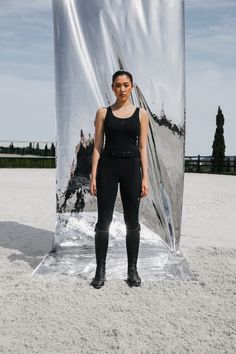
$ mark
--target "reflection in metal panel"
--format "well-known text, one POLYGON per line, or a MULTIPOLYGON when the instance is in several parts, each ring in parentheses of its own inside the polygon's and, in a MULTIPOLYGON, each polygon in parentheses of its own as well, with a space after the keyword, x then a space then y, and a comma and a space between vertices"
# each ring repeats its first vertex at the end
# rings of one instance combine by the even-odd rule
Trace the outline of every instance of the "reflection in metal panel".
MULTIPOLYGON (((89 195, 89 177, 94 139, 94 122, 96 111, 99 107, 110 105, 116 100, 111 88, 112 75, 116 70, 123 69, 131 72, 134 79, 134 86, 131 99, 133 104, 146 109, 150 120, 148 147, 150 193, 140 201, 141 242, 139 260, 141 275, 153 278, 158 274, 175 275, 183 271, 185 262, 179 248, 183 194, 184 170, 185 115, 184 58, 184 3, 180 0, 134 0, 130 1, 120 0, 113 1, 109 0, 53 0, 55 54, 56 98, 57 128, 57 221, 54 247, 57 251, 51 254, 51 270, 62 270, 67 273, 91 275, 95 267, 94 242, 94 228, 97 216, 96 197, 89 195)), ((108 256, 110 263, 110 275, 120 277, 125 268, 126 256, 124 247, 125 237, 122 203, 118 193, 113 220, 110 229, 110 238, 108 256)), ((47 271, 50 262, 47 258, 41 271, 47 271)))

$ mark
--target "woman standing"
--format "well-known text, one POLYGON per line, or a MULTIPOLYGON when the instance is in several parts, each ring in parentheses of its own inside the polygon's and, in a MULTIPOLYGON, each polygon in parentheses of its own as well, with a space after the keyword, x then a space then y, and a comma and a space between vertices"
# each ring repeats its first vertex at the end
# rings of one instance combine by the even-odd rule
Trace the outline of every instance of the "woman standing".
POLYGON ((141 286, 141 280, 137 271, 137 263, 140 239, 139 208, 141 197, 145 197, 148 193, 148 165, 146 148, 149 123, 149 119, 146 111, 142 108, 135 107, 131 102, 130 97, 133 86, 133 79, 131 74, 126 71, 116 71, 112 78, 112 89, 116 97, 115 103, 107 108, 103 107, 97 110, 95 121, 95 135, 94 148, 92 156, 92 169, 90 178, 90 191, 91 195, 97 196, 98 216, 97 222, 95 228, 95 249, 97 266, 95 276, 90 284, 96 288, 101 288, 104 284, 106 279, 105 274, 106 258, 109 238, 109 228, 112 221, 114 207, 119 183, 120 191, 124 214, 124 219, 126 226, 126 244, 128 263, 128 274, 127 281, 130 286, 141 286), (104 134, 105 136, 105 146, 103 149, 104 134))

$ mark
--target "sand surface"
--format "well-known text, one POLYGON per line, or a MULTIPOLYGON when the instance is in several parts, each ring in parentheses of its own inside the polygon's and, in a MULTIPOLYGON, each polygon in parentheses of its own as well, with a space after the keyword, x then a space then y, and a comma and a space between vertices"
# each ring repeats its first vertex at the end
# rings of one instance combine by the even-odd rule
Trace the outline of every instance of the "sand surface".
POLYGON ((55 170, 25 169, 0 169, 0 180, 1 210, 0 217, 0 353, 45 353, 73 353, 77 354, 104 353, 144 354, 171 353, 236 353, 236 221, 236 177, 200 174, 185 174, 185 181, 182 232, 180 247, 196 276, 195 281, 171 280, 155 281, 144 281, 140 288, 129 288, 123 280, 109 280, 103 288, 98 290, 88 285, 90 281, 64 275, 49 275, 32 278, 31 273, 51 248, 55 223, 55 170))

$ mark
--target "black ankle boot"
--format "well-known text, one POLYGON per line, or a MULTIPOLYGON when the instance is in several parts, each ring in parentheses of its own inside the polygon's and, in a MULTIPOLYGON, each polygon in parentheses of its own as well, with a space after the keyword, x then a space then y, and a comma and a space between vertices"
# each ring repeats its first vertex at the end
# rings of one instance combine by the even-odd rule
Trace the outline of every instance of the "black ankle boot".
POLYGON ((141 284, 141 279, 138 274, 137 269, 137 262, 139 249, 140 237, 140 225, 134 230, 127 230, 126 239, 126 245, 128 261, 128 273, 127 282, 129 286, 140 286, 141 284))
POLYGON ((105 276, 106 260, 107 251, 108 247, 109 235, 109 231, 105 231, 99 230, 96 226, 95 231, 96 231, 95 236, 95 244, 96 262, 97 264, 95 276, 90 284, 91 285, 95 288, 99 289, 100 288, 104 285, 106 280, 105 276))

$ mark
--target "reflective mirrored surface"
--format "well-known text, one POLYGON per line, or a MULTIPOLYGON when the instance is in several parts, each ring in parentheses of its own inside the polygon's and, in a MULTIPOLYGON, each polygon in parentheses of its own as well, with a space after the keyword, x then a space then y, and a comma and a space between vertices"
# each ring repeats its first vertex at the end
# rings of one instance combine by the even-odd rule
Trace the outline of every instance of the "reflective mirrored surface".
MULTIPOLYGON (((184 23, 183 0, 136 0, 130 1, 118 0, 114 1, 106 0, 53 0, 53 8, 55 51, 56 102, 57 124, 57 221, 55 238, 53 247, 58 251, 49 257, 57 269, 60 263, 66 273, 90 274, 95 261, 94 246, 94 229, 97 207, 96 198, 89 194, 89 177, 95 132, 94 122, 96 111, 99 107, 111 105, 116 100, 111 88, 112 75, 116 70, 123 69, 131 72, 134 79, 134 86, 131 99, 134 105, 145 108, 149 115, 150 125, 148 140, 148 153, 150 192, 148 196, 140 200, 141 242, 139 260, 144 275, 157 274, 157 269, 166 265, 164 259, 170 259, 170 254, 183 264, 183 258, 179 249, 183 194, 184 170, 185 113, 184 60, 184 23)), ((118 192, 111 229, 110 246, 117 261, 110 273, 117 277, 121 275, 122 262, 126 262, 125 246, 125 235, 121 199, 118 192)), ((175 273, 174 266, 170 273, 175 273)))

